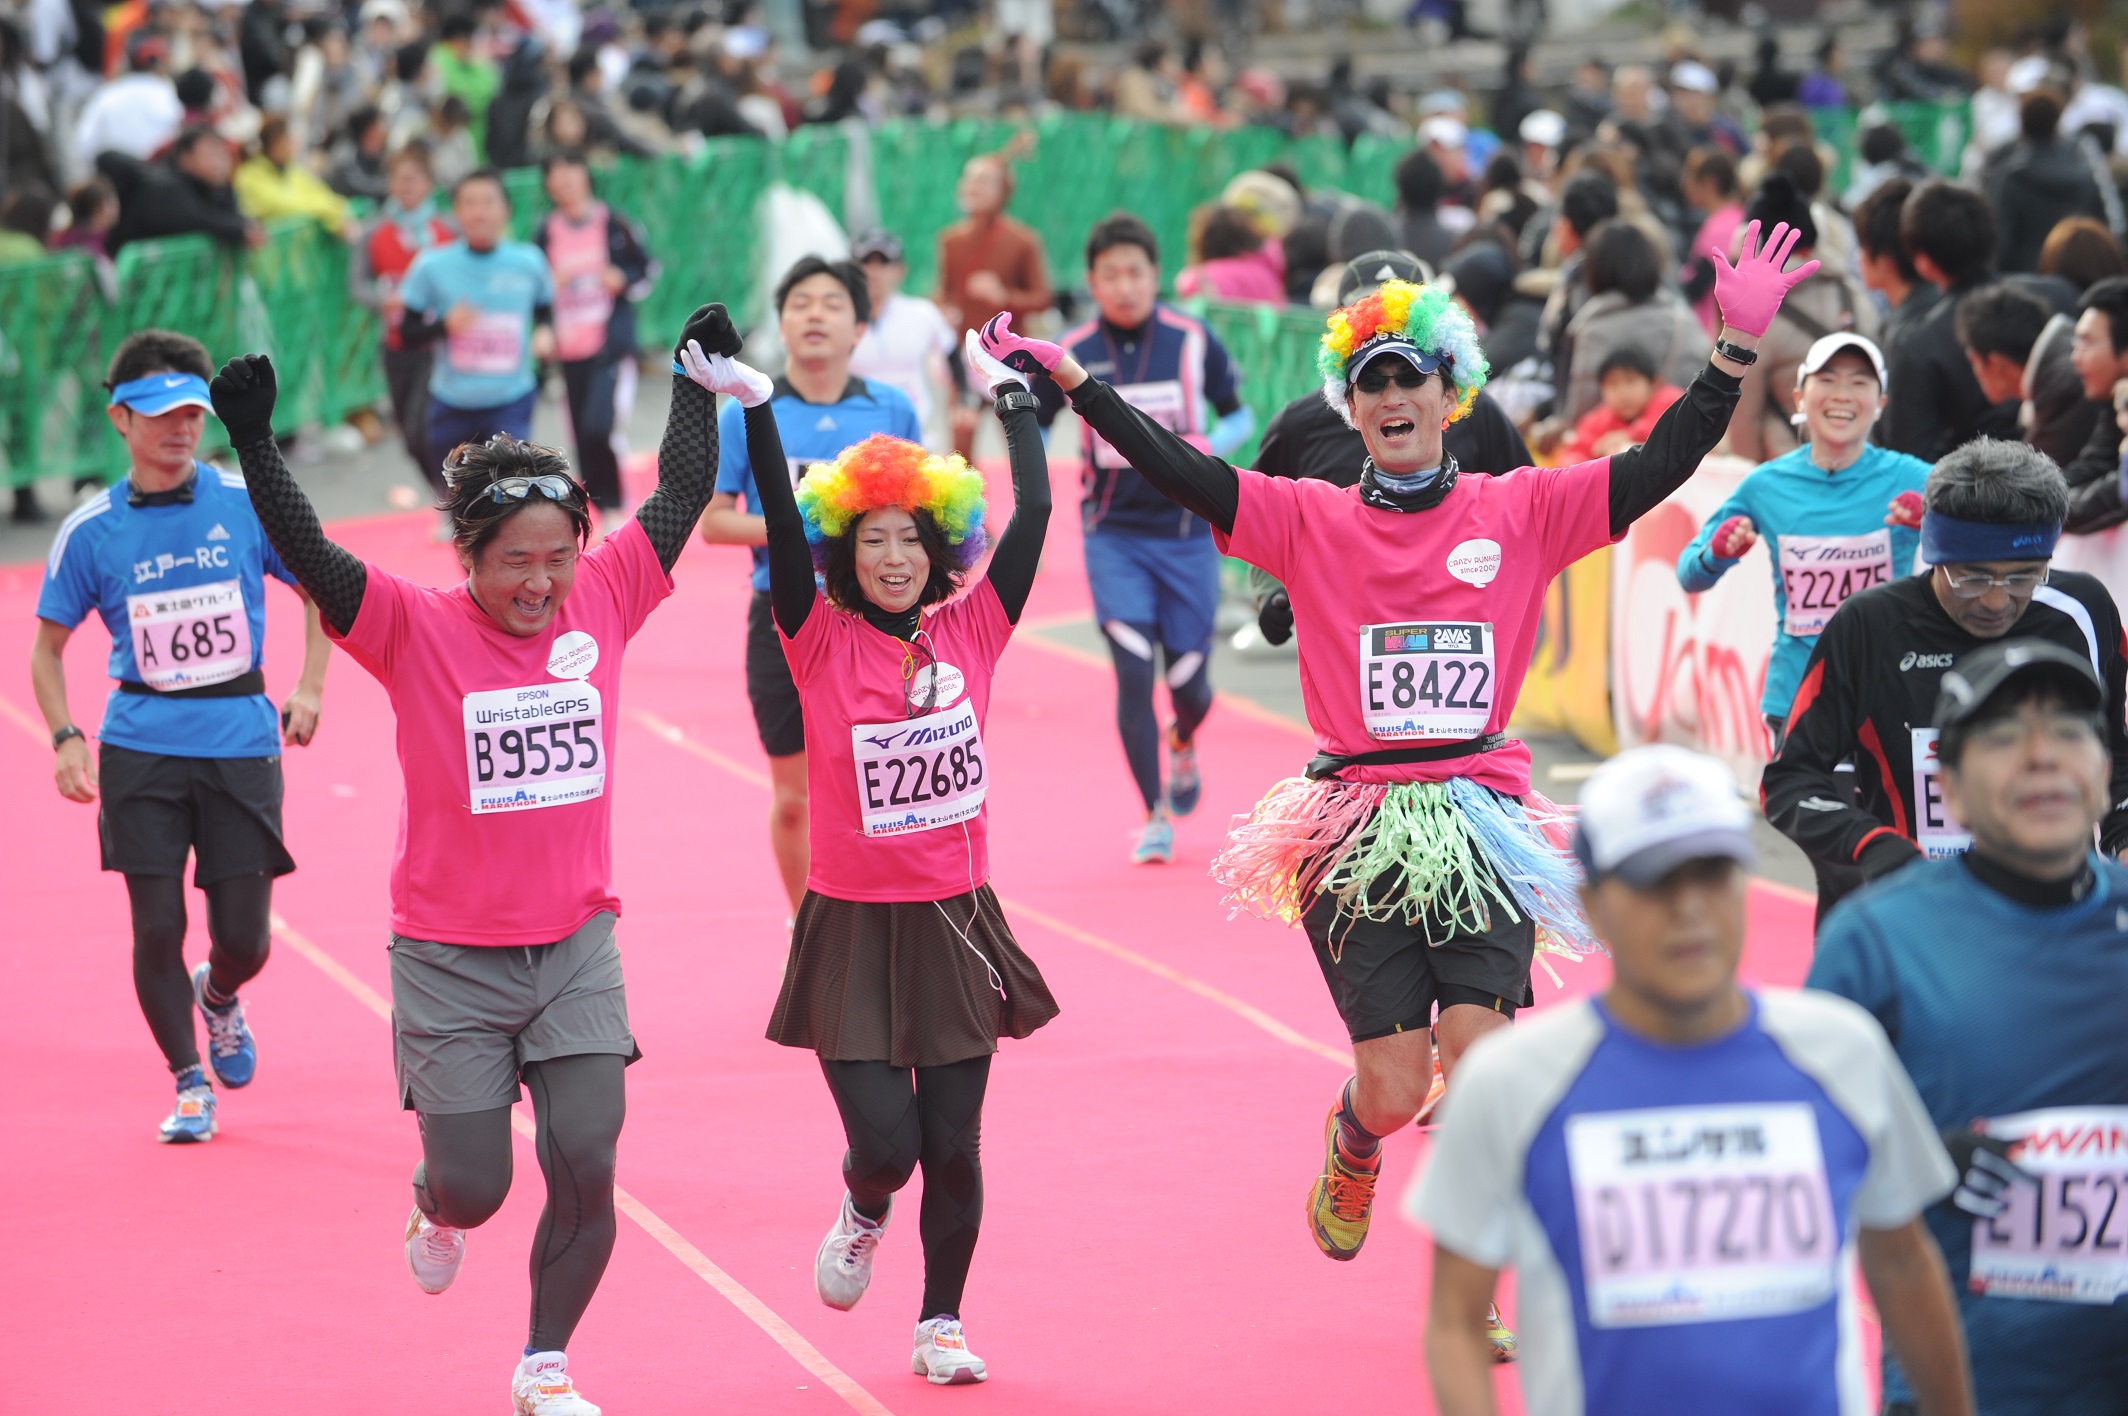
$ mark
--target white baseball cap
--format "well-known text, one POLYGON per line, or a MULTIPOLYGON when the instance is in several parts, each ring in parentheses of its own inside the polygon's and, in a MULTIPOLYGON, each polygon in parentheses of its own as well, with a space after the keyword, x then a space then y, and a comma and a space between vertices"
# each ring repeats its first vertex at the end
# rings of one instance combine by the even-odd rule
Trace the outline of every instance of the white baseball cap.
POLYGON ((1708 94, 1718 93, 1720 89, 1719 80, 1713 71, 1703 64, 1692 60, 1686 60, 1677 64, 1671 71, 1670 82, 1676 88, 1708 94))
POLYGON ((1889 390, 1885 360, 1879 346, 1868 338, 1852 332, 1834 332, 1821 337, 1810 346, 1797 369, 1796 381, 1798 389, 1809 375, 1820 370, 1838 353, 1851 349, 1864 355, 1873 367, 1881 393, 1889 390))
POLYGON ((1650 889, 1680 866, 1698 859, 1725 858, 1747 865, 1756 858, 1751 839, 1751 812, 1739 796, 1732 770, 1719 760, 1674 745, 1658 744, 1629 749, 1599 766, 1582 790, 1573 848, 1591 882, 1614 874, 1635 889, 1650 889))
POLYGON ((1565 118, 1557 112, 1549 109, 1538 109, 1526 115, 1519 124, 1518 135, 1522 142, 1550 148, 1558 148, 1566 138, 1567 126, 1565 118))
POLYGON ((1418 127, 1418 138, 1421 143, 1432 144, 1447 148, 1459 148, 1465 145, 1469 137, 1469 129, 1460 119, 1447 115, 1435 115, 1424 120, 1418 127))

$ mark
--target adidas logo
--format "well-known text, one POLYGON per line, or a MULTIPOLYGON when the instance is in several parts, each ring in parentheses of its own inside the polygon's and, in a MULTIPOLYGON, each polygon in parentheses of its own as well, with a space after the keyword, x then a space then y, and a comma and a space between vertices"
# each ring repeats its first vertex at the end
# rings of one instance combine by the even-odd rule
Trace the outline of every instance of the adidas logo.
POLYGON ((815 431, 834 431, 837 425, 831 415, 823 414, 815 424, 815 431))
POLYGON ((206 539, 210 541, 225 541, 231 538, 229 534, 221 524, 217 523, 207 534, 206 539))

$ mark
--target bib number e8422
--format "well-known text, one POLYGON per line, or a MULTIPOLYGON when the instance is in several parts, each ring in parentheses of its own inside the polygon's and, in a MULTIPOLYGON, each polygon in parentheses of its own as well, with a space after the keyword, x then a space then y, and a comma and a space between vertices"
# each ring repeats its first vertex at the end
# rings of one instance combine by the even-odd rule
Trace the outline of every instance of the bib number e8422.
POLYGON ((235 579, 173 590, 128 596, 128 612, 135 666, 141 682, 161 692, 225 683, 251 670, 254 649, 240 581, 235 579))
POLYGON ((1496 660, 1492 625, 1481 621, 1364 625, 1360 631, 1360 697, 1363 720, 1371 736, 1386 741, 1469 738, 1485 732, 1495 703, 1496 660))
POLYGON ((569 681, 471 693, 463 701, 470 808, 475 815, 558 806, 601 797, 606 773, 600 692, 586 681, 569 681))
POLYGON ((852 736, 856 789, 864 834, 870 837, 911 834, 967 821, 981 810, 987 791, 987 766, 973 699, 965 699, 955 708, 896 723, 853 725, 852 736))
POLYGON ((1971 837, 1955 819, 1949 817, 1943 795, 1937 751, 1937 730, 1933 727, 1912 728, 1912 770, 1916 843, 1930 859, 1962 854, 1971 847, 1971 837))

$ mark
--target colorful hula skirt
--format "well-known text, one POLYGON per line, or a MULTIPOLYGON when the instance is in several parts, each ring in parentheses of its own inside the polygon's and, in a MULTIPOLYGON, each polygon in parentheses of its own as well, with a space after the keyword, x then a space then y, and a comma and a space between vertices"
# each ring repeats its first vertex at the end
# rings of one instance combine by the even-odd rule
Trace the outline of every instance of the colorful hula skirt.
POLYGON ((1210 869, 1234 909, 1294 925, 1321 894, 1336 898, 1341 916, 1422 926, 1434 940, 1488 931, 1495 911, 1536 922, 1538 952, 1577 956, 1601 950, 1578 906, 1578 868, 1570 854, 1571 823, 1563 810, 1535 791, 1517 800, 1462 777, 1442 782, 1370 784, 1290 778, 1276 784, 1232 830, 1210 869))

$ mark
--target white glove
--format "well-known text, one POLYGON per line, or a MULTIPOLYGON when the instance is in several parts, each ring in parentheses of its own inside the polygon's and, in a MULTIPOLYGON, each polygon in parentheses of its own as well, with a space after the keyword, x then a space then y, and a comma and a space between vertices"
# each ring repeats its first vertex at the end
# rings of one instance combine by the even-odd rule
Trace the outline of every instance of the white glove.
POLYGON ((689 340, 681 353, 682 369, 691 380, 709 391, 734 397, 745 407, 752 408, 768 401, 773 393, 773 381, 766 375, 741 362, 724 355, 705 355, 697 341, 689 340))
POLYGON ((1008 385, 1025 390, 1030 388, 1026 376, 993 357, 982 348, 978 330, 968 330, 964 339, 964 359, 972 378, 991 391, 993 395, 1008 385))

